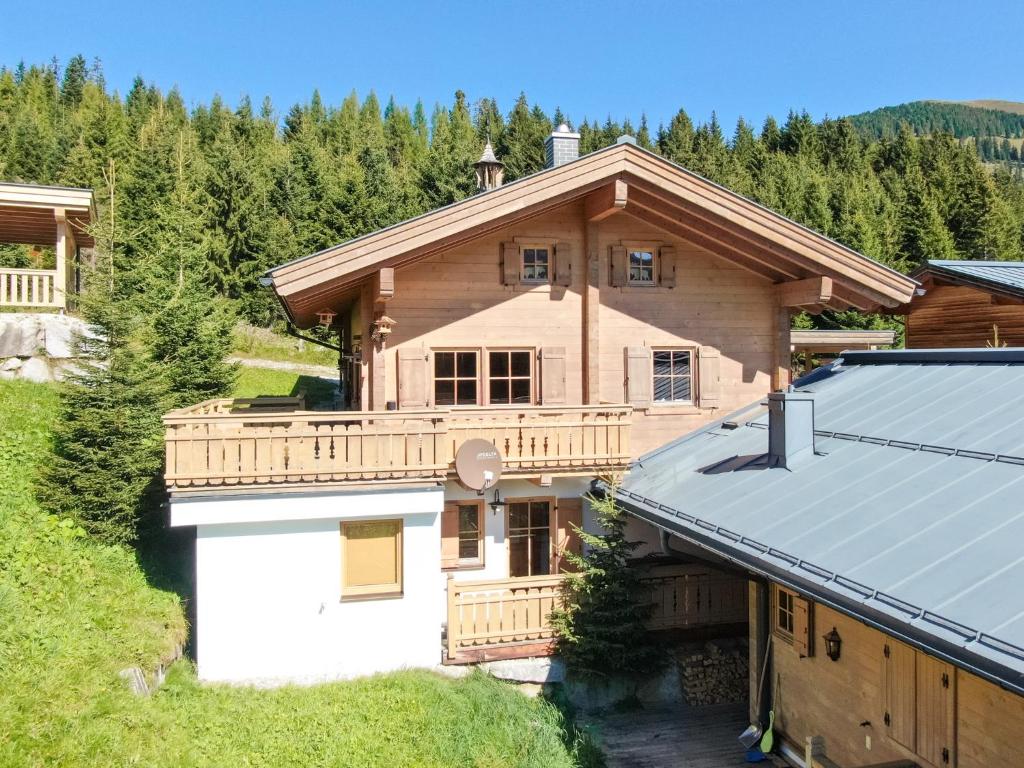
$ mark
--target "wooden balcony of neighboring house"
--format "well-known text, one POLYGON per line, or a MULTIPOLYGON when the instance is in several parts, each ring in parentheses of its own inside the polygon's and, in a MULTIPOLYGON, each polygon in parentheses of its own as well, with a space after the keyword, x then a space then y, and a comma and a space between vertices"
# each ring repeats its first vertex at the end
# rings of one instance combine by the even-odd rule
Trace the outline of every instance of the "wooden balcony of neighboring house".
POLYGON ((213 400, 169 413, 163 418, 166 429, 166 483, 173 493, 204 493, 266 487, 285 488, 364 483, 401 483, 445 480, 454 477, 454 459, 460 445, 477 437, 495 444, 503 458, 503 477, 585 476, 621 472, 629 467, 630 405, 505 407, 382 411, 308 411, 297 398, 259 398, 250 400, 213 400))
POLYGON ((94 243, 88 227, 95 218, 95 209, 91 190, 7 183, 0 183, 0 243, 54 248, 54 268, 28 268, 0 267, 0 308, 51 309, 63 310, 73 307, 78 285, 78 255, 80 247, 92 247, 94 243))
MULTIPOLYGON (((565 574, 480 581, 457 581, 449 577, 447 591, 447 617, 443 659, 448 665, 551 654, 554 646, 554 633, 548 616, 562 602, 562 581, 572 576, 565 574)), ((647 626, 652 630, 678 630, 740 624, 747 621, 747 582, 743 578, 691 564, 642 565, 643 601, 654 606, 647 626)))

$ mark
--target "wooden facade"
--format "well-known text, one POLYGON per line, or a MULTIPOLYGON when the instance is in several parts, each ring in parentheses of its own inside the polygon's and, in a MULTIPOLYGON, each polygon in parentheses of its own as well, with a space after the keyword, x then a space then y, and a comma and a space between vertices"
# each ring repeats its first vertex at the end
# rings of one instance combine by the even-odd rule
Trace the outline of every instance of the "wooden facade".
POLYGON ((809 656, 787 638, 773 630, 771 650, 771 683, 776 729, 801 755, 811 739, 816 765, 840 768, 894 764, 970 768, 1020 764, 1020 743, 1024 733, 1024 699, 823 605, 808 601, 817 646, 809 656), (842 640, 840 658, 833 662, 825 653, 821 636, 835 628, 842 640))
POLYGON ((994 346, 1024 347, 1024 299, 1001 295, 975 286, 933 283, 924 295, 914 299, 907 308, 906 325, 906 344, 908 348, 968 348, 994 346))

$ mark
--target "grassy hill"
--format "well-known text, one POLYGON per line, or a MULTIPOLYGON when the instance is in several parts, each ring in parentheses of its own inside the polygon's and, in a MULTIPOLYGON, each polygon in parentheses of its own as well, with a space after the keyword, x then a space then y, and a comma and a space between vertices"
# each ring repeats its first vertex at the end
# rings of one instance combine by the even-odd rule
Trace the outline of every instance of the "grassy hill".
POLYGON ((951 103, 961 103, 969 106, 992 110, 1024 115, 1024 102, 1019 102, 1000 100, 969 100, 971 101, 953 102, 951 103))
POLYGON ((176 662, 164 686, 147 699, 133 696, 117 673, 129 664, 151 669, 183 641, 186 628, 178 596, 151 586, 130 549, 96 544, 73 525, 41 512, 32 495, 34 468, 48 456, 49 431, 57 400, 53 387, 0 380, 0 617, 0 768, 47 766, 358 766, 514 766, 554 768, 600 764, 600 756, 549 701, 527 699, 512 688, 480 673, 457 681, 421 670, 306 688, 290 687, 269 691, 238 687, 199 685, 189 662, 176 662))

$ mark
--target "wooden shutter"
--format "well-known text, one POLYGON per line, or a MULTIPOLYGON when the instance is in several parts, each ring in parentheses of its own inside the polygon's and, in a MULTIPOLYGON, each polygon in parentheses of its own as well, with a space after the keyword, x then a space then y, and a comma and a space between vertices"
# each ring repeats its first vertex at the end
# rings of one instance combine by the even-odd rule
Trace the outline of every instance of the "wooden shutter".
POLYGON ((813 619, 813 603, 800 597, 794 596, 793 605, 793 646, 801 658, 814 656, 813 619))
POLYGON ((445 503, 441 519, 441 568, 453 568, 458 566, 459 562, 459 506, 455 503, 445 503))
POLYGON ((575 569, 563 557, 563 552, 570 551, 578 555, 582 553, 582 541, 577 531, 573 526, 582 527, 582 498, 557 498, 554 518, 552 522, 553 527, 552 538, 555 547, 554 572, 565 572, 575 569))
POLYGON ((417 347, 399 347, 398 352, 398 403, 400 408, 425 408, 427 404, 427 369, 424 349, 417 347))
POLYGON ((697 380, 697 392, 699 400, 699 407, 719 408, 720 390, 720 353, 715 347, 703 346, 698 349, 697 380))
POLYGON ((626 401, 637 406, 649 406, 652 399, 652 382, 651 353, 648 347, 628 347, 626 351, 626 401))
POLYGON ((502 255, 502 282, 506 285, 514 285, 519 283, 521 267, 521 256, 518 244, 511 242, 504 242, 501 247, 502 255))
POLYGON ((888 737, 912 751, 916 751, 916 683, 915 652, 912 648, 894 640, 886 640, 883 649, 883 726, 888 737))
POLYGON ((922 653, 915 653, 916 663, 917 753, 934 766, 955 766, 956 675, 954 667, 922 653))
POLYGON ((675 246, 665 246, 660 248, 659 256, 660 274, 660 282, 663 287, 672 288, 676 287, 676 268, 677 264, 676 251, 675 246))
POLYGON ((561 286, 567 286, 571 285, 572 277, 572 265, 574 249, 571 243, 567 242, 558 242, 555 247, 554 272, 554 284, 561 286))
POLYGON ((627 285, 628 281, 628 257, 625 247, 620 245, 611 246, 611 265, 610 274, 611 286, 620 287, 627 285))
POLYGON ((565 347, 544 347, 541 351, 541 405, 561 405, 566 403, 566 352, 565 347))

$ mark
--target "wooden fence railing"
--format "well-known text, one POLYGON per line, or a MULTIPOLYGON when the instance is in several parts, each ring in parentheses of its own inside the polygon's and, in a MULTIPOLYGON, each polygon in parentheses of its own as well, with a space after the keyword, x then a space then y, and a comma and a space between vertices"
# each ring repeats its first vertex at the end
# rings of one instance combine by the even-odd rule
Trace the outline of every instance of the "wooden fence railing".
POLYGON ((55 270, 0 268, 0 306, 16 306, 32 308, 65 308, 65 297, 56 288, 55 278, 57 274, 55 270))
MULTIPOLYGON (((447 654, 449 661, 475 649, 514 644, 534 644, 551 640, 554 634, 547 617, 561 601, 561 585, 565 574, 512 579, 462 582, 449 578, 447 594, 447 654)), ((696 566, 681 564, 667 564, 644 569, 643 581, 656 608, 648 627, 657 630, 746 622, 747 618, 747 592, 745 579, 696 566)))
POLYGON ((589 406, 562 408, 490 409, 350 412, 314 412, 302 410, 302 401, 294 398, 259 398, 251 400, 212 400, 168 414, 164 419, 166 430, 166 483, 178 489, 292 483, 444 478, 450 475, 457 448, 468 439, 482 438, 493 442, 502 453, 507 475, 549 472, 586 474, 625 469, 629 461, 630 406, 589 406))

